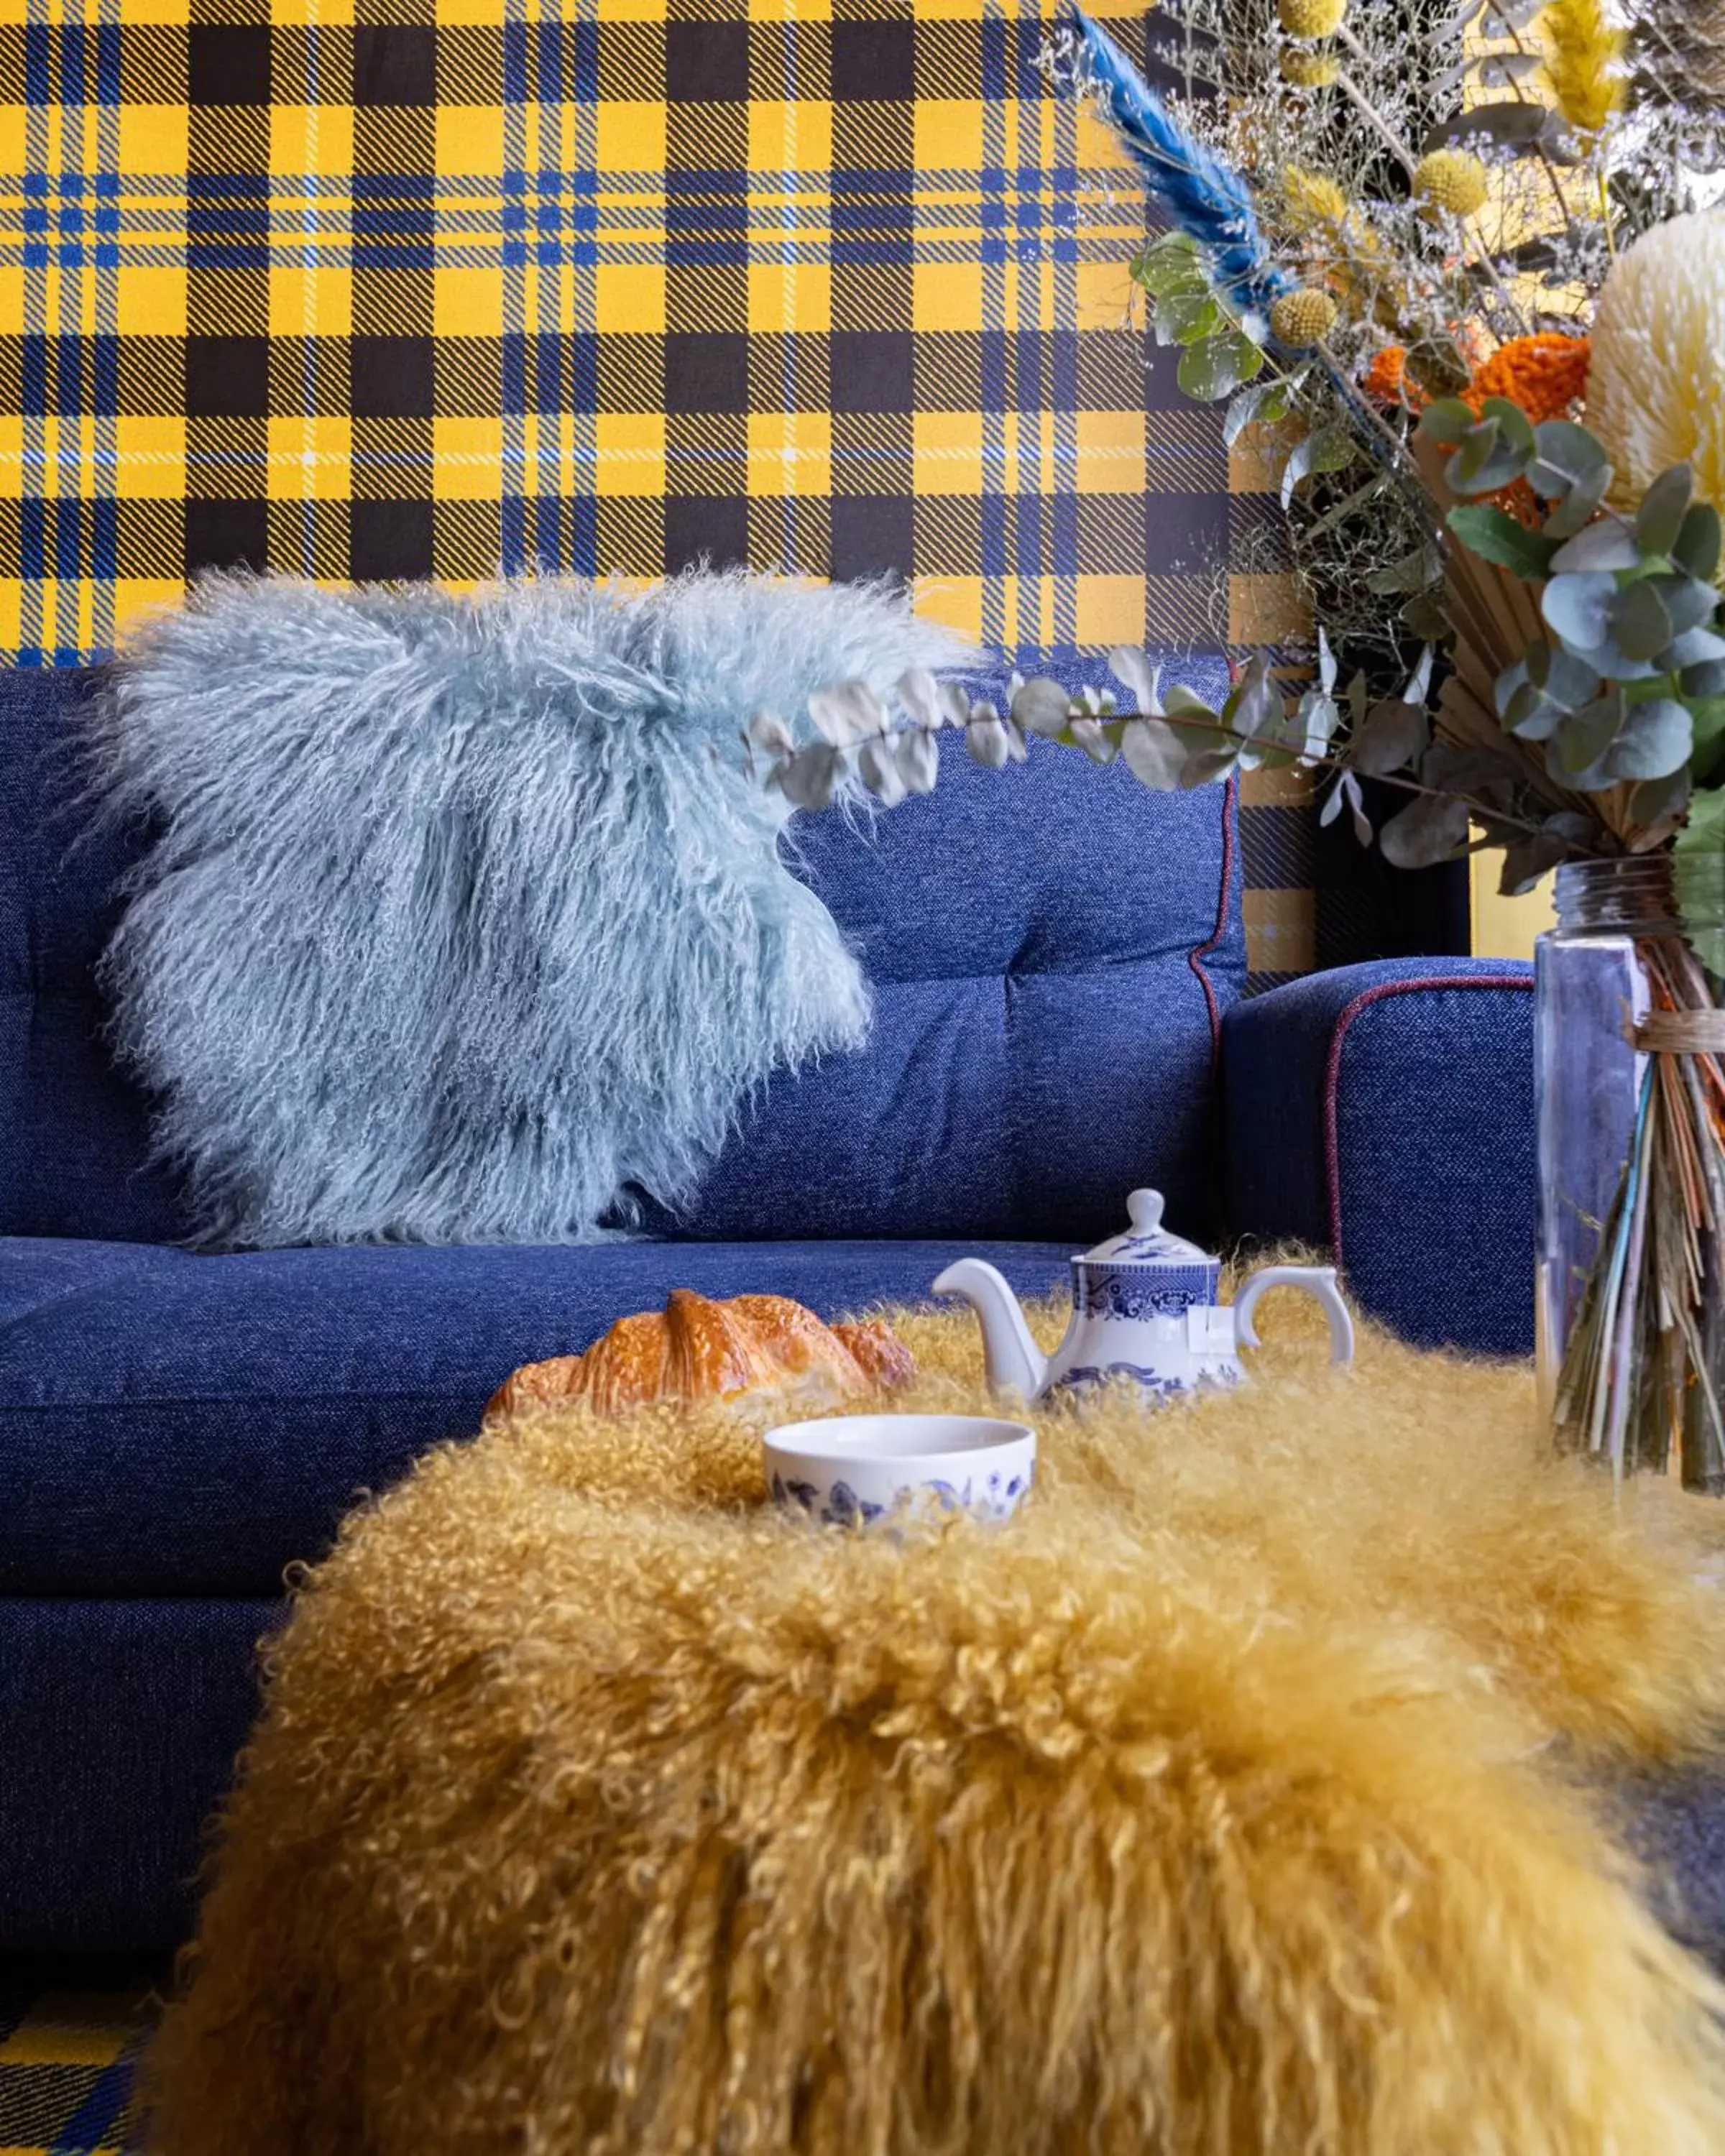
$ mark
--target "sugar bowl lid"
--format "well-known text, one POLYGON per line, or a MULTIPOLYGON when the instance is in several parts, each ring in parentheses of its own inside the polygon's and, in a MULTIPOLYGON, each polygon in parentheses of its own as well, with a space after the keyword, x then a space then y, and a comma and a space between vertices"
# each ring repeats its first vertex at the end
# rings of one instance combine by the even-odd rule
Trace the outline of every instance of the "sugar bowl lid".
POLYGON ((1166 1230, 1161 1225, 1164 1201, 1160 1193, 1149 1188, 1131 1192, 1127 1202, 1130 1226, 1127 1231, 1105 1240, 1086 1254, 1084 1261, 1104 1261, 1117 1264, 1214 1265, 1216 1260, 1196 1245, 1166 1230))

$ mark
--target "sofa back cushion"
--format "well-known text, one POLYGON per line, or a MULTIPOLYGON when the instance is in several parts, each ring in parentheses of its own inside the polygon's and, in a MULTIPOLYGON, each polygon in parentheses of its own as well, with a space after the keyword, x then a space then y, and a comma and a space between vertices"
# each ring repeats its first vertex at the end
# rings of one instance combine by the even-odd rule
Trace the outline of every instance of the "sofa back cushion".
MULTIPOLYGON (((648 1229, 709 1239, 1104 1234, 1119 1224, 1127 1188, 1157 1183, 1181 1225, 1209 1227, 1219 1188, 1207 1137, 1212 1101, 1212 1017, 1237 994, 1245 963, 1230 798, 1217 788, 1184 796, 1150 793, 1119 767, 1099 773, 1072 752, 1035 743, 1029 764, 985 773, 948 737, 937 792, 875 819, 803 818, 790 827, 797 863, 858 947, 877 998, 874 1033, 865 1049, 772 1082, 743 1111, 696 1205, 680 1223, 649 1211, 648 1229)), ((71 732, 88 675, 19 670, 0 675, 0 1234, 172 1240, 189 1230, 172 1176, 147 1163, 148 1105, 109 1056, 95 966, 119 907, 115 886, 136 850, 121 834, 93 832, 78 809, 71 732)))

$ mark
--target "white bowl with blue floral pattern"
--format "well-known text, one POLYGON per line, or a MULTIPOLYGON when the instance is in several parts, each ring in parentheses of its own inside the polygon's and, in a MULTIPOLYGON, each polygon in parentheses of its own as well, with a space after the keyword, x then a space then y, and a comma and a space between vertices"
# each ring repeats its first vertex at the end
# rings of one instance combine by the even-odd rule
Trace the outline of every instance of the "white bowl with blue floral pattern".
POLYGON ((763 1439, 764 1466, 774 1502, 828 1524, 863 1526, 905 1508, 922 1512, 961 1510, 989 1521, 1011 1514, 1033 1486, 1036 1452, 1035 1432, 1027 1424, 989 1417, 885 1413, 810 1419, 772 1428, 763 1439))

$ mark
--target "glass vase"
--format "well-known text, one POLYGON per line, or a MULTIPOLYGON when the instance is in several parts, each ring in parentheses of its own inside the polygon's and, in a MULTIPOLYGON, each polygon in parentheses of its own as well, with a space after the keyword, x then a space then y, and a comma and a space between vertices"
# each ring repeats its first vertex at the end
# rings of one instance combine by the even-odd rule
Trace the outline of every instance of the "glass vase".
POLYGON ((1725 1027, 1717 981, 1697 956, 1692 932, 1720 924, 1684 916, 1668 853, 1566 865, 1557 872, 1557 926, 1536 947, 1536 1075, 1539 1189, 1536 1348, 1542 1400, 1559 1448, 1608 1460, 1615 1475, 1668 1469, 1676 1450, 1686 1487, 1725 1495, 1725 1027))

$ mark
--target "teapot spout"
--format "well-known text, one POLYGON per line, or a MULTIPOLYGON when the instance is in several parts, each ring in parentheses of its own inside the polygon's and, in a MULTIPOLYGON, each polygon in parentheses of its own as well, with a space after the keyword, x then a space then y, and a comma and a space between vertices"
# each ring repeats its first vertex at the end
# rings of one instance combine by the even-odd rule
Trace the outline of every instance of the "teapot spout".
POLYGON ((1042 1390, 1049 1363, 1034 1343, 1013 1290, 998 1270, 983 1260, 966 1258, 947 1268, 931 1286, 933 1295, 959 1296, 974 1309, 981 1323, 988 1383, 994 1393, 1015 1393, 1028 1404, 1042 1390))

